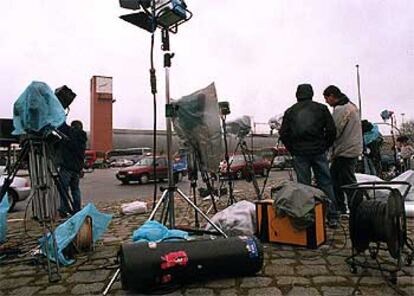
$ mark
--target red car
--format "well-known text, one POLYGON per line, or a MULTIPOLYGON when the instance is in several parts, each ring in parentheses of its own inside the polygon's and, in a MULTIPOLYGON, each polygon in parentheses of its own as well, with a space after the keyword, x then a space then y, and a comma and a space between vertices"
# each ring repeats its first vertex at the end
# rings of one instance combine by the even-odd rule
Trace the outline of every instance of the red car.
MULTIPOLYGON (((116 174, 116 178, 122 182, 122 184, 127 184, 131 181, 137 181, 142 184, 147 184, 150 180, 154 180, 153 156, 145 156, 136 162, 134 165, 120 169, 116 174)), ((168 160, 166 156, 156 156, 156 175, 157 179, 162 180, 168 178, 168 160)), ((183 176, 187 175, 187 166, 184 167, 181 160, 175 160, 173 163, 173 175, 175 182, 180 182, 183 176)))
MULTIPOLYGON (((134 165, 120 169, 116 174, 116 178, 122 182, 122 184, 127 184, 131 181, 138 181, 142 184, 145 184, 154 179, 153 160, 153 156, 147 156, 149 157, 144 157, 134 164, 134 165)), ((156 174, 158 179, 164 179, 168 177, 168 168, 167 164, 168 162, 166 156, 156 156, 156 174)))
MULTIPOLYGON (((230 174, 233 178, 240 179, 246 178, 249 174, 247 168, 246 162, 244 156, 241 154, 237 154, 230 157, 230 174)), ((266 176, 268 171, 271 169, 271 165, 269 161, 264 159, 264 158, 253 155, 253 170, 256 175, 266 176)), ((224 160, 220 165, 220 176, 227 176, 227 166, 224 160)), ((247 159, 249 159, 247 155, 247 159)))

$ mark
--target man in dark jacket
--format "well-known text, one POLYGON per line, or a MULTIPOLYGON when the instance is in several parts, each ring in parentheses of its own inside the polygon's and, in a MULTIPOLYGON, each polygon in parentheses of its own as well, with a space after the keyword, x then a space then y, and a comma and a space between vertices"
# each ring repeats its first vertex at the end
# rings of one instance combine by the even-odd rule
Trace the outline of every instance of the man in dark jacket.
POLYGON ((293 162, 298 182, 307 185, 311 185, 311 170, 316 178, 318 187, 324 191, 330 201, 328 209, 328 222, 330 227, 337 227, 337 222, 338 216, 336 208, 336 202, 331 179, 327 157, 327 151, 334 142, 336 135, 336 128, 332 117, 328 109, 325 105, 312 101, 313 95, 313 90, 311 84, 302 84, 297 87, 296 97, 298 102, 292 106, 284 113, 282 125, 279 132, 281 140, 293 157, 293 162))
MULTIPOLYGON (((84 165, 84 161, 87 137, 85 132, 83 130, 83 126, 81 121, 73 120, 70 127, 64 123, 59 129, 62 133, 66 135, 67 139, 63 140, 59 148, 59 158, 58 163, 62 186, 64 191, 68 193, 70 188, 70 190, 73 201, 73 207, 74 213, 80 211, 81 207, 81 192, 79 186, 80 175, 84 165)), ((65 196, 61 196, 61 205, 59 211, 63 216, 70 212, 68 206, 65 196)))

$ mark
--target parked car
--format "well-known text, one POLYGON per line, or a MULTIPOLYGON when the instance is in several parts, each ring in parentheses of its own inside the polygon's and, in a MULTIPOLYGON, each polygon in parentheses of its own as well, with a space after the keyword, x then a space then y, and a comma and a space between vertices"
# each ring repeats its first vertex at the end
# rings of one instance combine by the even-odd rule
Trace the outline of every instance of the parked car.
MULTIPOLYGON (((9 212, 13 210, 17 202, 20 202, 25 200, 30 194, 31 188, 26 178, 15 176, 12 183, 7 192, 8 194, 9 202, 10 206, 9 208, 9 212)), ((6 176, 4 169, 4 168, 0 168, 0 191, 2 187, 6 176)))
MULTIPOLYGON (((116 178, 122 182, 122 184, 127 184, 132 181, 137 181, 142 184, 147 184, 150 180, 154 180, 153 156, 147 156, 142 158, 137 162, 133 165, 125 168, 120 169, 116 174, 116 178)), ((166 156, 156 156, 156 176, 159 180, 163 180, 168 178, 168 160, 166 156)), ((173 171, 174 177, 176 181, 180 181, 179 177, 187 174, 187 168, 183 169, 181 166, 175 165, 177 163, 173 163, 173 171)))
POLYGON ((121 159, 111 162, 111 167, 128 167, 133 165, 135 163, 131 160, 127 159, 121 159))
POLYGON ((273 162, 272 166, 273 168, 277 168, 282 170, 286 168, 290 168, 293 166, 292 161, 293 161, 291 156, 285 155, 281 155, 283 156, 276 156, 273 162))
MULTIPOLYGON (((244 156, 241 154, 237 154, 230 157, 230 174, 233 178, 238 179, 242 179, 248 177, 249 175, 246 162, 244 156)), ((253 155, 253 170, 256 175, 266 176, 268 171, 271 167, 270 162, 261 157, 253 155)), ((224 160, 220 165, 220 177, 228 177, 227 170, 227 165, 224 160)))

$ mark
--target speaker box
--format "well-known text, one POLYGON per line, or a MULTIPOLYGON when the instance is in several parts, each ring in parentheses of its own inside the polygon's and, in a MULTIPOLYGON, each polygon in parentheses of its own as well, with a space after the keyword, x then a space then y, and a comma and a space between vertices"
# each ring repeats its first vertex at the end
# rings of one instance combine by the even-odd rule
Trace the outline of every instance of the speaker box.
POLYGON ((326 237, 324 216, 322 203, 316 203, 314 210, 315 212, 315 221, 311 226, 304 230, 297 230, 292 224, 288 216, 281 217, 277 216, 273 207, 273 200, 263 200, 255 202, 256 206, 256 214, 257 220, 256 227, 256 234, 262 242, 267 242, 303 246, 312 249, 317 248, 326 241, 326 237))
POLYGON ((123 289, 145 292, 164 289, 181 284, 212 278, 244 276, 253 275, 260 271, 263 265, 263 248, 256 237, 231 237, 202 240, 170 242, 152 243, 130 243, 121 245, 119 254, 121 265, 121 280, 123 289))

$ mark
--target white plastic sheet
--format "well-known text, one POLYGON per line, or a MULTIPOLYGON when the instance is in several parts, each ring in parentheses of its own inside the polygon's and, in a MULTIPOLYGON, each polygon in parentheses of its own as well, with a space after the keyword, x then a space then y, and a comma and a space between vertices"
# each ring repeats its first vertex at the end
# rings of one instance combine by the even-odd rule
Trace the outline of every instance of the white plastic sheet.
MULTIPOLYGON (((256 217, 255 206, 253 202, 245 201, 240 201, 225 209, 215 214, 211 220, 228 235, 231 236, 245 235, 250 236, 255 233, 256 225, 256 217)), ((214 228, 208 223, 205 229, 209 231, 214 231, 214 228)))

